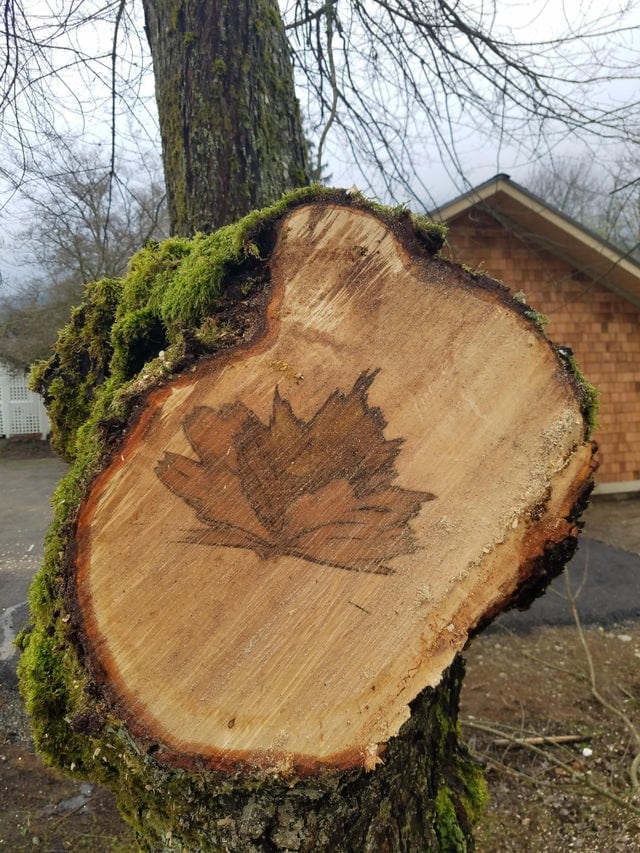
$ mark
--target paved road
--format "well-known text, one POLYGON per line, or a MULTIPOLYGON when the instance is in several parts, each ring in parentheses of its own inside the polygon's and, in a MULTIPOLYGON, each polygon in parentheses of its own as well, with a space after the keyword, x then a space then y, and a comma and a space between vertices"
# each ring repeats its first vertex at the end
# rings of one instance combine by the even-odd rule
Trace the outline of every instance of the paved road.
POLYGON ((12 680, 17 654, 12 642, 17 633, 26 623, 28 614, 27 593, 30 582, 41 561, 44 536, 52 515, 50 497, 57 483, 67 470, 67 465, 56 459, 5 460, 0 458, 0 679, 12 680))
POLYGON ((582 624, 600 624, 605 625, 640 618, 640 556, 583 535, 575 555, 561 576, 555 579, 546 592, 527 611, 512 611, 502 615, 492 627, 502 627, 517 631, 527 630, 543 624, 572 624, 574 620, 568 599, 571 595, 575 600, 582 624))
MULTIPOLYGON (((56 459, 5 460, 0 457, 0 679, 14 680, 16 654, 12 641, 27 619, 27 589, 41 559, 44 535, 51 518, 50 495, 67 467, 56 459)), ((527 611, 506 613, 494 624, 514 630, 527 630, 540 624, 569 624, 572 619, 566 596, 566 582, 577 598, 579 612, 584 623, 606 624, 640 617, 640 555, 588 538, 589 522, 587 522, 587 534, 564 575, 554 581, 549 591, 527 611)), ((604 517, 612 516, 615 524, 620 522, 615 513, 604 513, 604 517)), ((593 525, 599 532, 606 529, 593 525)))

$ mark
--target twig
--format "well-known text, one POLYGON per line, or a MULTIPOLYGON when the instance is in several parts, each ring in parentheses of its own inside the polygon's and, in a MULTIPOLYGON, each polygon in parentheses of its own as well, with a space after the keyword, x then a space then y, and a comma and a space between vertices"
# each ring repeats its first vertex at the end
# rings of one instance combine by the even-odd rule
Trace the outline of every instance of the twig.
POLYGON ((321 180, 323 149, 328 133, 337 115, 338 98, 339 94, 333 49, 333 32, 334 17, 336 13, 335 8, 335 2, 329 1, 324 8, 326 15, 326 26, 327 48, 330 76, 330 80, 332 91, 332 98, 329 116, 323 130, 318 144, 317 159, 317 165, 314 171, 314 177, 317 182, 321 180))
POLYGON ((603 697, 598 688, 595 667, 577 608, 575 598, 570 589, 568 577, 564 576, 567 592, 567 598, 576 627, 579 639, 583 648, 588 667, 590 687, 592 696, 607 710, 622 721, 637 743, 637 753, 630 766, 631 785, 636 794, 640 791, 639 769, 640 763, 640 732, 631 719, 619 706, 613 704, 603 697))
POLYGON ((557 785, 557 781, 548 781, 533 776, 528 773, 506 764, 497 759, 485 754, 472 751, 473 755, 482 765, 486 765, 500 772, 516 778, 523 779, 530 784, 536 787, 540 786, 548 788, 555 788, 557 785))
POLYGON ((548 669, 559 672, 562 674, 577 678, 581 680, 587 680, 585 676, 581 674, 562 666, 555 664, 548 660, 543 659, 526 651, 522 651, 522 656, 527 659, 539 664, 548 669))
POLYGON ((575 735, 537 736, 519 738, 509 737, 497 738, 492 741, 492 744, 498 746, 521 746, 551 744, 558 744, 577 743, 591 739, 592 735, 583 735, 573 734, 575 735))
POLYGON ((636 793, 640 788, 639 783, 640 761, 640 752, 638 752, 632 762, 630 768, 630 773, 632 785, 636 793))
MULTIPOLYGON (((589 788, 634 813, 640 815, 640 809, 608 789, 596 784, 586 773, 576 770, 570 765, 542 749, 538 746, 533 744, 521 743, 524 748, 546 759, 556 766, 561 768, 574 779, 585 785, 589 788)), ((471 728, 504 738, 506 733, 487 724, 466 720, 463 724, 471 728)), ((517 737, 510 740, 517 743, 517 737)))
POLYGON ((117 95, 116 86, 117 64, 117 52, 119 31, 127 0, 119 0, 114 23, 111 57, 111 113, 110 166, 107 205, 103 236, 103 259, 106 254, 113 196, 113 182, 115 174, 116 130, 116 107, 117 95))

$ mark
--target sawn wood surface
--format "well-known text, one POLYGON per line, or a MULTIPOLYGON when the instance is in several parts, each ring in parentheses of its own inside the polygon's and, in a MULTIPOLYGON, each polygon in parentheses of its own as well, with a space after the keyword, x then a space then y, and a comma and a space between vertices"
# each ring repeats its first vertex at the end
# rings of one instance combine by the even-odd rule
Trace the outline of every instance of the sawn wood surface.
POLYGON ((592 472, 592 453, 576 393, 551 344, 499 286, 487 287, 459 268, 409 251, 391 229, 370 213, 340 206, 308 204, 292 210, 280 225, 271 263, 271 291, 265 319, 251 343, 205 361, 151 393, 110 464, 92 485, 78 522, 77 592, 94 667, 133 733, 159 745, 158 753, 179 762, 194 757, 211 767, 267 767, 279 772, 316 772, 325 767, 375 766, 409 714, 409 703, 425 686, 435 684, 480 620, 504 606, 545 548, 576 533, 566 518, 592 472))

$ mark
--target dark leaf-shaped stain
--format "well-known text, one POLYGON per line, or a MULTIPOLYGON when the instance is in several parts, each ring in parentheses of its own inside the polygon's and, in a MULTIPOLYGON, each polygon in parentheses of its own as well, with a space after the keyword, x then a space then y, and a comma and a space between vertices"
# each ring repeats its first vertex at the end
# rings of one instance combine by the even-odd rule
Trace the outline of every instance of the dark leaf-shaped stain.
POLYGON ((167 452, 156 468, 159 478, 174 494, 189 503, 205 527, 193 532, 190 541, 201 544, 251 549, 265 558, 280 555, 296 556, 317 563, 354 571, 389 574, 386 560, 415 551, 415 539, 408 522, 417 514, 423 502, 434 499, 431 493, 403 489, 391 483, 397 475, 394 467, 403 439, 386 440, 383 433, 386 423, 380 409, 368 406, 367 393, 378 371, 361 373, 348 395, 336 390, 309 421, 300 421, 276 387, 271 419, 266 425, 241 402, 214 409, 199 406, 186 417, 182 428, 199 461, 167 452))

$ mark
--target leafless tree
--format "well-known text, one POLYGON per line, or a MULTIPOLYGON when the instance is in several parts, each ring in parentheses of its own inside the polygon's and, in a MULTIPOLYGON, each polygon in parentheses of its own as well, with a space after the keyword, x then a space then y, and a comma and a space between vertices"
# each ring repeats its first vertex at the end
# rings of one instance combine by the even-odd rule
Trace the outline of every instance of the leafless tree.
MULTIPOLYGON (((600 8, 591 18, 567 19, 564 32, 552 38, 523 39, 519 27, 525 15, 532 23, 548 4, 542 0, 526 8, 495 0, 436 0, 428 4, 411 0, 282 0, 280 9, 292 59, 307 132, 316 156, 311 175, 318 178, 328 155, 349 159, 363 189, 381 189, 388 199, 417 199, 430 208, 431 189, 424 170, 427 146, 435 142, 445 168, 464 185, 458 148, 471 133, 526 147, 540 154, 569 134, 595 134, 602 138, 637 138, 636 112, 598 96, 605 82, 634 78, 637 60, 632 41, 634 0, 600 8)), ((76 126, 102 115, 113 134, 126 113, 142 114, 145 129, 156 129, 144 77, 150 63, 140 11, 133 0, 80 0, 52 3, 45 16, 39 17, 25 0, 4 0, 3 38, 6 57, 0 76, 0 102, 5 140, 22 149, 29 148, 36 132, 58 130, 61 100, 76 126), (91 101, 81 96, 88 83, 91 101)), ((146 11, 163 15, 170 29, 176 29, 188 48, 179 62, 190 63, 201 36, 219 69, 229 69, 230 56, 216 55, 217 43, 198 29, 180 30, 181 20, 171 3, 146 4, 146 11)), ((227 0, 212 0, 207 4, 189 4, 189 19, 203 22, 237 8, 227 0)), ((247 6, 268 9, 275 27, 276 0, 255 0, 247 6)), ((157 41, 151 45, 156 73, 167 59, 157 41)), ((248 79, 260 80, 261 68, 252 69, 249 49, 243 59, 248 79)), ((175 85, 184 92, 185 80, 192 86, 195 74, 185 76, 176 70, 175 85)), ((163 127, 165 154, 174 147, 163 127)), ((198 221, 189 223, 183 231, 203 227, 198 221)), ((226 196, 242 187, 224 186, 226 196)), ((14 184, 22 177, 14 172, 11 177, 14 184)))
POLYGON ((122 276, 132 252, 152 238, 167 236, 168 226, 164 190, 159 159, 152 153, 133 163, 117 163, 117 172, 113 183, 109 158, 99 150, 74 145, 60 151, 52 147, 32 163, 28 181, 24 181, 21 188, 24 212, 21 216, 22 228, 17 238, 38 266, 43 269, 52 282, 71 277, 81 285, 100 278, 122 276))
POLYGON ((533 169, 525 181, 527 188, 563 213, 635 257, 640 259, 640 186, 638 179, 640 164, 632 157, 620 154, 609 163, 598 161, 591 157, 561 158, 533 169))
POLYGON ((131 165, 117 163, 116 180, 112 180, 110 157, 87 147, 67 146, 62 151, 52 146, 32 163, 28 179, 23 180, 20 218, 11 239, 18 249, 22 265, 20 285, 6 281, 0 292, 0 355, 24 365, 47 354, 60 328, 68 318, 70 307, 82 301, 84 286, 94 280, 119 277, 125 273, 130 256, 149 240, 168 236, 168 220, 160 166, 157 156, 131 165))
MULTIPOLYGON (((633 60, 627 49, 618 50, 625 41, 625 20, 622 7, 566 27, 564 35, 527 42, 502 21, 506 9, 521 20, 528 14, 510 3, 437 0, 429 5, 413 0, 379 0, 314 3, 309 0, 290 0, 285 17, 294 50, 296 68, 305 85, 305 104, 315 139, 320 135, 319 158, 323 158, 323 133, 330 123, 353 159, 371 174, 378 171, 390 196, 402 193, 409 197, 429 198, 430 187, 419 180, 427 146, 435 141, 444 165, 460 179, 463 170, 457 152, 471 132, 480 140, 489 137, 540 153, 571 133, 591 133, 600 138, 627 137, 632 131, 632 119, 624 105, 598 104, 595 92, 603 81, 634 75, 633 60)), ((534 2, 528 16, 533 20, 547 4, 534 2)))

